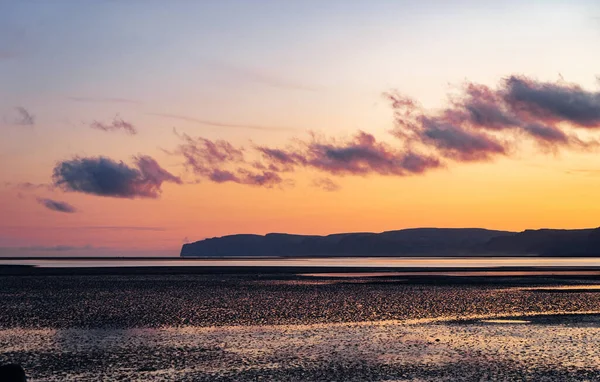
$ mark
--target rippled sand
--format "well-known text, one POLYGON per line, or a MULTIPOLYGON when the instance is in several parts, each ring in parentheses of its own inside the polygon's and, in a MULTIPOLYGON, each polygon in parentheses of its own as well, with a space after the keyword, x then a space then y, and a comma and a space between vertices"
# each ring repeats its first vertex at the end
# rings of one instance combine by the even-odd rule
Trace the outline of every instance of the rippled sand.
POLYGON ((82 276, 69 278, 0 279, 0 293, 5 311, 0 314, 0 362, 17 362, 23 365, 33 381, 157 380, 208 381, 500 381, 526 380, 531 381, 600 380, 600 293, 595 293, 594 280, 499 280, 489 283, 452 282, 444 284, 440 279, 433 285, 402 279, 379 282, 367 279, 357 283, 315 283, 311 280, 264 277, 196 277, 179 279, 129 276, 101 278, 82 276), (49 297, 62 304, 51 304, 43 297, 49 297), (9 319, 14 312, 19 312, 20 319, 9 319))

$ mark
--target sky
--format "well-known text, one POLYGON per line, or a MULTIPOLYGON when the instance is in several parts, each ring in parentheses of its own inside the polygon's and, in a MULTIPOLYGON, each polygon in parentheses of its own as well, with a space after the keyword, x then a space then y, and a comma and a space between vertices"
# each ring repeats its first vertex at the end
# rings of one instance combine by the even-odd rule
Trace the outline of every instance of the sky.
POLYGON ((552 1, 274 1, 260 0, 186 1, 0 0, 0 221, 0 255, 66 256, 73 255, 178 255, 182 243, 228 234, 282 232, 319 235, 340 232, 375 232, 415 227, 477 227, 518 231, 530 228, 583 228, 599 226, 600 156, 600 3, 590 0, 552 1))

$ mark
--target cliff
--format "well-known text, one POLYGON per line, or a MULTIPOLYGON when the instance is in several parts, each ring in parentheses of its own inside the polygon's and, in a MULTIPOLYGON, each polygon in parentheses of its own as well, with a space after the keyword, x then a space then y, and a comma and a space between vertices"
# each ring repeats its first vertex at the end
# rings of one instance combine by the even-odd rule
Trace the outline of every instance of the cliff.
POLYGON ((181 252, 181 257, 298 257, 309 256, 314 257, 337 256, 421 256, 528 255, 551 256, 600 256, 600 229, 564 230, 543 229, 518 232, 499 231, 473 228, 458 229, 436 228, 420 228, 376 233, 343 233, 324 236, 298 235, 279 233, 272 233, 265 235, 242 234, 211 238, 183 245, 181 252))

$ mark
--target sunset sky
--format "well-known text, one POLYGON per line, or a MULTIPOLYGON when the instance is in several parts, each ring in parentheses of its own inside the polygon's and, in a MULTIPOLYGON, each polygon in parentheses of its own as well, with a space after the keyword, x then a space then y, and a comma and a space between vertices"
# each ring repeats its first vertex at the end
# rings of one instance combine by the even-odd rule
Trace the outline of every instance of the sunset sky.
POLYGON ((282 232, 316 234, 356 231, 375 232, 413 227, 478 227, 519 231, 528 228, 579 228, 600 226, 600 4, 597 0, 546 1, 263 1, 75 1, 0 1, 0 255, 178 255, 182 243, 225 234, 282 232))

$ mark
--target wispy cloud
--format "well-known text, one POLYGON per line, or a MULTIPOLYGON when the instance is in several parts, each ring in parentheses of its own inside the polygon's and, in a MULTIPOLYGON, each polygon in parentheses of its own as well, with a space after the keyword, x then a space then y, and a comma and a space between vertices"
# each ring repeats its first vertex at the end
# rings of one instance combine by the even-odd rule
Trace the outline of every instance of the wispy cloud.
POLYGON ((59 252, 70 251, 83 250, 106 249, 106 247, 97 247, 90 245, 79 246, 63 245, 57 245, 53 246, 40 246, 18 247, 4 247, 3 249, 15 250, 20 251, 36 251, 45 252, 49 251, 54 252, 54 251, 59 252))
POLYGON ((261 125, 245 124, 234 124, 208 120, 195 118, 181 115, 164 113, 146 113, 149 115, 178 120, 195 123, 208 126, 227 128, 236 128, 256 130, 269 131, 292 131, 296 129, 286 127, 266 126, 261 125))
POLYGON ((6 229, 11 230, 18 231, 26 229, 53 230, 64 230, 68 231, 89 230, 103 230, 110 231, 112 230, 119 231, 123 230, 128 231, 152 231, 159 232, 169 230, 165 227, 153 226, 82 226, 76 225, 78 226, 2 226, 2 229, 6 229))
POLYGON ((118 162, 106 157, 93 157, 85 158, 77 157, 73 159, 60 162, 55 166, 52 177, 54 186, 65 191, 71 191, 110 197, 131 198, 159 198, 161 191, 161 187, 164 182, 169 182, 182 185, 182 180, 161 167, 154 159, 148 156, 134 157, 135 168, 122 162, 118 162))
POLYGON ((53 189, 52 185, 45 183, 20 182, 19 183, 5 182, 4 181, 4 185, 7 187, 11 187, 21 191, 34 191, 42 189, 48 190, 52 190, 53 189))
POLYGON ((58 212, 67 213, 73 213, 78 212, 76 208, 68 203, 45 198, 38 198, 37 201, 42 205, 48 209, 58 212))
POLYGON ((66 98, 70 100, 77 102, 101 103, 110 103, 131 104, 137 104, 141 103, 140 101, 124 98, 99 97, 75 97, 71 96, 66 98))
POLYGON ((202 63, 207 67, 214 70, 223 72, 229 77, 233 77, 239 80, 244 80, 271 87, 290 90, 311 91, 318 91, 318 88, 292 80, 291 79, 278 76, 272 74, 272 70, 268 70, 259 68, 245 66, 241 66, 217 60, 206 60, 202 63))
POLYGON ((35 116, 32 114, 25 108, 21 106, 16 106, 18 107, 15 107, 16 114, 13 120, 12 121, 13 124, 24 126, 31 126, 35 125, 35 116))
POLYGON ((121 230, 128 231, 157 231, 155 232, 163 231, 167 231, 167 228, 163 227, 149 226, 80 226, 73 229, 90 230, 100 230, 123 231, 121 230))
POLYGON ((333 192, 337 191, 341 189, 341 186, 329 178, 318 178, 313 180, 312 184, 313 186, 324 190, 329 192, 333 192))
POLYGON ((276 172, 265 169, 251 170, 245 167, 246 161, 244 157, 244 150, 236 147, 230 143, 223 140, 212 141, 204 138, 193 138, 186 134, 180 134, 174 129, 174 133, 180 137, 183 141, 171 154, 183 156, 185 158, 184 165, 196 175, 210 180, 217 183, 224 183, 229 182, 250 185, 271 187, 282 184, 284 181, 276 172), (235 164, 239 166, 234 170, 225 168, 225 166, 235 164))
POLYGON ((105 123, 97 121, 92 122, 90 125, 91 128, 100 130, 105 131, 116 131, 121 130, 131 135, 137 134, 137 130, 132 123, 124 121, 119 115, 116 115, 110 123, 105 123))

